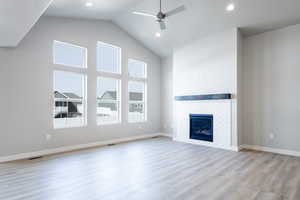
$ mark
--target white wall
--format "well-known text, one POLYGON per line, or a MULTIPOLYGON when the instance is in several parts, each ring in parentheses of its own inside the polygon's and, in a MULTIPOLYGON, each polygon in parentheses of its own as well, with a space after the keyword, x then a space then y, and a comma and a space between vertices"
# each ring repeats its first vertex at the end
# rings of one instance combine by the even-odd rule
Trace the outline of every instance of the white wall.
MULTIPOLYGON (((109 22, 101 21, 91 21, 64 19, 45 17, 40 20, 16 49, 0 49, 5 54, 9 54, 1 57, 1 79, 5 77, 7 90, 4 99, 8 104, 9 112, 4 112, 6 128, 1 125, 0 156, 4 156, 71 145, 87 143, 144 134, 156 133, 160 131, 160 58, 145 48, 139 43, 118 27, 109 22), (124 121, 119 125, 96 126, 96 68, 96 41, 102 41, 122 47, 122 65, 124 70, 127 63, 128 58, 140 59, 148 64, 148 123, 129 124, 124 121), (88 127, 54 130, 52 124, 52 87, 53 83, 52 44, 53 40, 68 42, 88 48, 88 127), (47 142, 46 138, 47 133, 51 135, 52 139, 47 142), (1 138, 4 133, 5 137, 1 138)), ((122 110, 122 120, 127 118, 125 101, 123 101, 122 110)), ((126 95, 126 84, 124 81, 122 89, 123 89, 122 98, 125 99, 126 95)), ((124 79, 126 79, 126 70, 124 74, 124 79)))
POLYGON ((162 132, 168 134, 172 134, 173 132, 173 99, 174 101, 173 92, 173 57, 171 56, 163 58, 161 68, 161 117, 162 123, 161 121, 162 128, 162 132))
POLYGON ((234 148, 238 146, 237 107, 237 68, 238 63, 237 59, 238 53, 237 43, 239 42, 238 37, 238 29, 233 29, 224 32, 215 34, 208 37, 200 39, 175 50, 173 57, 173 92, 174 96, 208 94, 225 93, 229 93, 233 94, 233 98, 231 102, 232 109, 231 140, 231 144, 234 148))
POLYGON ((236 93, 236 30, 233 29, 228 31, 212 35, 206 38, 200 39, 174 51, 173 60, 174 68, 178 68, 178 70, 174 71, 174 96, 186 95, 220 93, 236 93))
POLYGON ((299 132, 300 128, 300 106, 299 102, 300 96, 299 88, 300 84, 300 24, 286 28, 269 32, 254 36, 245 39, 244 44, 244 72, 243 76, 244 84, 244 111, 243 119, 244 123, 243 136, 243 143, 251 145, 257 145, 269 147, 300 151, 300 136, 299 132), (271 139, 270 134, 274 134, 274 139, 271 139))

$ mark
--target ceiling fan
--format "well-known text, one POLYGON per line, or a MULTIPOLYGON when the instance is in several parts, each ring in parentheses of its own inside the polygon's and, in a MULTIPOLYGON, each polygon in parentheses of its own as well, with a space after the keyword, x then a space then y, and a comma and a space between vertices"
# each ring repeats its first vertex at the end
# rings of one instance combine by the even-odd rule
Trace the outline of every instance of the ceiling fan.
POLYGON ((158 23, 159 23, 161 31, 166 29, 166 25, 164 20, 168 17, 172 16, 181 12, 185 10, 186 10, 185 6, 183 5, 176 8, 167 12, 166 13, 162 12, 162 4, 161 0, 160 1, 160 9, 157 15, 155 15, 143 12, 134 11, 133 14, 140 15, 144 16, 149 17, 155 18, 158 23))

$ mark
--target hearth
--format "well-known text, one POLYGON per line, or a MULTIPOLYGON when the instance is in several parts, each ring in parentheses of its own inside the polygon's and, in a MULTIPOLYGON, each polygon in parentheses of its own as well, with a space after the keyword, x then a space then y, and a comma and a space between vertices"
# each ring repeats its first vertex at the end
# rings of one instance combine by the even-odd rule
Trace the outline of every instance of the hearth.
POLYGON ((213 142, 213 115, 203 114, 190 114, 190 139, 202 140, 204 141, 213 142))

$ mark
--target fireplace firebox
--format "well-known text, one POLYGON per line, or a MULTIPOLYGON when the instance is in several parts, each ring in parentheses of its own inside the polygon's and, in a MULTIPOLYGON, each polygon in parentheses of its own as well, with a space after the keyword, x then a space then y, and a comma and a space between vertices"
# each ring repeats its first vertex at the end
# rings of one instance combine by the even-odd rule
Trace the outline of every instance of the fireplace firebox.
POLYGON ((190 114, 190 139, 202 140, 204 141, 213 142, 213 115, 205 114, 190 114))

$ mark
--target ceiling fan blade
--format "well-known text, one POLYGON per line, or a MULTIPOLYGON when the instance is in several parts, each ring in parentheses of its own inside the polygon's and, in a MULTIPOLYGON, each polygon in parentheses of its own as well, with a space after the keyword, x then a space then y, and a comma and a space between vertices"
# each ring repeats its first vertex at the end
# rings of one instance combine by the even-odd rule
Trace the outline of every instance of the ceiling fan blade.
POLYGON ((132 11, 133 14, 138 15, 149 17, 157 18, 155 15, 147 13, 134 11, 133 13, 132 11))
POLYGON ((161 30, 165 30, 166 29, 166 25, 164 21, 159 21, 160 27, 161 30))
POLYGON ((186 10, 186 8, 183 4, 182 6, 176 8, 170 11, 169 10, 166 14, 165 13, 166 17, 172 16, 185 10, 186 10))

